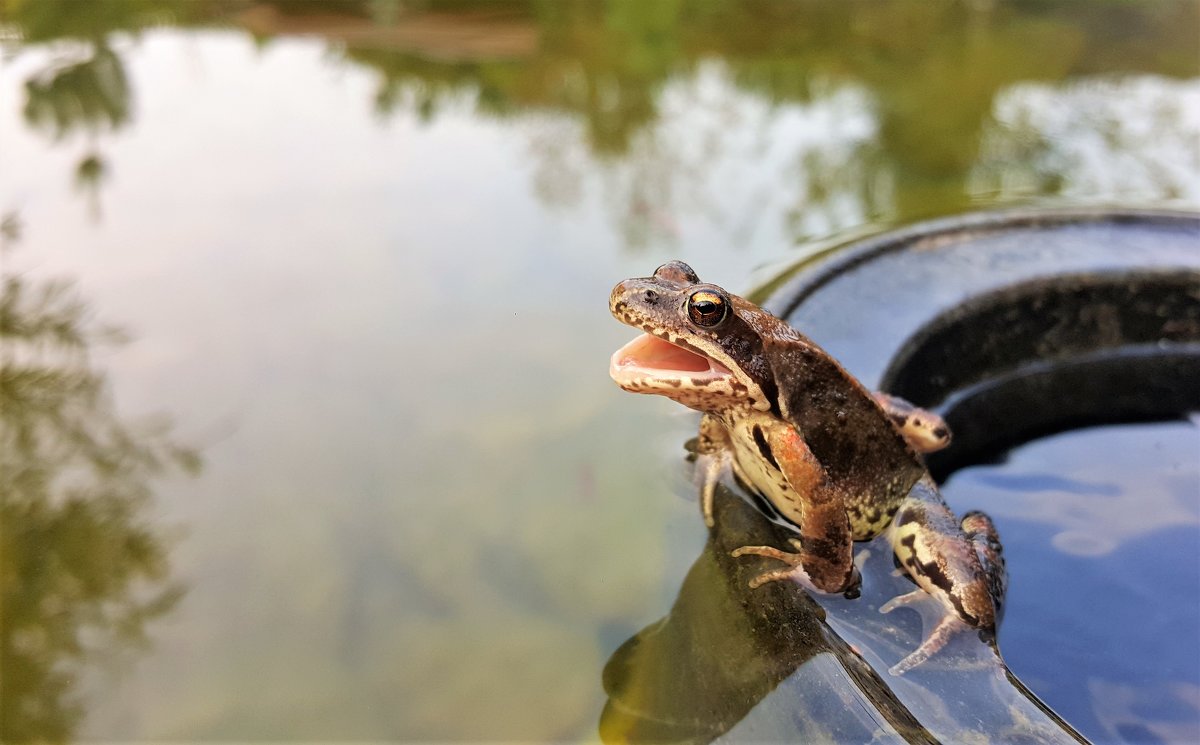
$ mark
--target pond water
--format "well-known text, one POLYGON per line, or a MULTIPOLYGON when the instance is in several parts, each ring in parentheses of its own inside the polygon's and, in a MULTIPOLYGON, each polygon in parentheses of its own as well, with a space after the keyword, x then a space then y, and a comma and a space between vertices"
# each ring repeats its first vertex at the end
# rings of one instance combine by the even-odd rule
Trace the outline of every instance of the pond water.
MULTIPOLYGON (((607 315, 606 295, 616 281, 683 257, 706 278, 740 291, 838 240, 923 218, 994 206, 1068 204, 1197 208, 1200 203, 1200 7, 1193 3, 898 3, 645 2, 579 3, 64 0, 0 3, 0 256, 4 381, 0 465, 0 736, 7 740, 396 739, 589 740, 597 737, 603 662, 628 637, 666 612, 705 536, 681 461, 696 420, 668 401, 622 394, 607 378, 607 357, 630 333, 607 315)), ((1051 516, 1029 514, 1030 538, 1008 537, 1013 555, 1042 539, 1084 554, 1132 527, 1081 536, 1051 516)), ((1059 700, 1144 705, 1133 646, 1127 682, 1099 690, 1083 681, 1059 700)), ((1138 529, 1136 541, 1175 541, 1195 569, 1195 511, 1138 529)), ((1020 478, 963 472, 972 490, 1006 492, 986 509, 1038 503, 1020 478)), ((1059 594, 1062 586, 1013 571, 1030 605, 1059 594)), ((1062 459, 1049 443, 1022 455, 1039 474, 1062 459)), ((1116 713, 1093 730, 1127 738, 1116 713)), ((1198 687, 1171 692, 1194 706, 1198 687)))
POLYGON ((1002 463, 970 467, 952 475, 945 485, 946 498, 957 511, 984 509, 1001 527, 1010 582, 1001 641, 1007 664, 1052 707, 1095 742, 1192 742, 1200 736, 1195 694, 1200 688, 1200 468, 1200 431, 1195 417, 1188 421, 1086 428, 1037 440, 1013 450, 1002 463))

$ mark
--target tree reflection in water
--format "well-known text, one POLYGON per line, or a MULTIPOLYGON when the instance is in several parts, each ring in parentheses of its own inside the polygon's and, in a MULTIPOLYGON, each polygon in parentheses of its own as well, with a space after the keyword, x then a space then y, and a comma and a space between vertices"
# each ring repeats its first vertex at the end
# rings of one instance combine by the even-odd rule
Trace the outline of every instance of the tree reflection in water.
POLYGON ((57 60, 25 82, 26 103, 23 112, 25 122, 32 129, 44 131, 56 140, 62 140, 76 131, 84 132, 90 146, 76 166, 75 186, 88 200, 93 216, 100 217, 99 189, 107 173, 106 160, 99 154, 97 141, 102 131, 117 131, 130 121, 130 86, 121 58, 110 48, 106 38, 101 37, 85 45, 86 55, 66 61, 57 60))
MULTIPOLYGON (((325 43, 332 58, 370 71, 376 78, 373 106, 383 116, 405 111, 426 122, 466 102, 478 116, 505 119, 546 113, 571 124, 571 144, 582 153, 583 170, 563 158, 565 147, 532 147, 539 193, 561 203, 582 192, 585 172, 611 170, 603 188, 631 247, 671 237, 680 201, 705 211, 683 196, 719 161, 710 145, 731 149, 725 135, 738 128, 727 121, 691 153, 680 153, 672 120, 691 131, 696 117, 728 115, 731 95, 769 108, 768 127, 782 110, 840 110, 839 100, 850 94, 862 102, 850 116, 871 118, 869 140, 847 153, 821 154, 843 134, 838 124, 816 131, 815 141, 781 154, 737 153, 738 159, 757 165, 786 164, 768 175, 775 192, 794 191, 780 207, 790 237, 797 240, 871 222, 900 222, 978 207, 982 203, 1055 196, 1157 200, 1181 198, 1177 180, 1162 180, 1156 158, 1146 154, 1163 135, 1179 130, 1191 156, 1192 128, 1165 120, 1115 149, 1123 163, 1109 172, 1119 181, 1133 166, 1139 187, 1065 193, 1074 173, 1056 170, 1057 160, 1042 160, 1032 175, 1015 158, 996 158, 996 132, 1006 137, 1005 103, 1021 86, 1044 85, 1050 111, 1070 100, 1071 86, 1138 75, 1149 81, 1196 76, 1197 3, 1094 3, 1083 13, 1075 3, 932 3, 916 0, 881 3, 802 3, 755 0, 556 2, 429 0, 411 4, 393 0, 197 2, 186 0, 96 0, 85 5, 67 0, 0 5, 0 21, 18 41, 16 52, 49 44, 57 58, 26 82, 25 122, 59 140, 67 132, 116 130, 129 123, 132 93, 111 38, 166 24, 186 28, 241 28, 263 45, 274 39, 305 37, 325 43), (708 67, 717 70, 725 96, 715 103, 692 100, 674 112, 670 102, 708 67)), ((76 171, 92 201, 105 173, 94 141, 76 171)), ((1054 133, 1024 129, 1021 147, 1051 147, 1054 133)), ((1121 120, 1140 121, 1143 107, 1123 107, 1120 94, 1106 97, 1121 120)), ((700 200, 722 203, 729 191, 715 183, 700 200)), ((1175 95, 1167 89, 1153 94, 1152 107, 1175 95)))
MULTIPOLYGON (((86 708, 77 691, 82 666, 102 655, 107 659, 146 643, 146 624, 174 607, 184 588, 170 578, 167 540, 146 515, 153 477, 170 469, 199 470, 198 455, 169 441, 166 425, 136 426, 120 419, 110 396, 105 372, 92 364, 90 351, 95 345, 114 342, 120 334, 94 325, 88 304, 78 296, 70 283, 7 273, 0 275, 0 742, 62 741, 73 736, 86 708)), ((0 252, 12 246, 20 231, 16 216, 4 218, 0 252)))
POLYGON ((26 101, 23 118, 31 128, 46 130, 58 140, 77 129, 86 129, 95 132, 106 128, 116 130, 129 121, 129 85, 121 59, 101 40, 94 45, 86 59, 69 63, 53 65, 26 82, 26 101))

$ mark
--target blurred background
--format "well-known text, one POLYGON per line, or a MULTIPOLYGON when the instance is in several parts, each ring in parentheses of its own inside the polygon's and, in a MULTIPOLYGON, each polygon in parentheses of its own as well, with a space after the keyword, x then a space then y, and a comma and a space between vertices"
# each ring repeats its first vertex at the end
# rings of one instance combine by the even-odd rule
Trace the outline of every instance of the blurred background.
MULTIPOLYGON (((0 735, 7 741, 83 739, 593 739, 604 698, 599 671, 615 647, 665 612, 705 538, 682 457, 696 420, 668 401, 622 394, 607 378, 608 355, 631 335, 606 313, 610 286, 682 257, 706 279, 740 292, 836 241, 925 218, 1002 205, 1109 205, 1194 208, 1200 204, 1200 4, 1187 2, 901 2, 570 1, 0 0, 0 608, 0 735)), ((1198 516, 1186 508, 1171 520, 1194 527, 1198 516)))

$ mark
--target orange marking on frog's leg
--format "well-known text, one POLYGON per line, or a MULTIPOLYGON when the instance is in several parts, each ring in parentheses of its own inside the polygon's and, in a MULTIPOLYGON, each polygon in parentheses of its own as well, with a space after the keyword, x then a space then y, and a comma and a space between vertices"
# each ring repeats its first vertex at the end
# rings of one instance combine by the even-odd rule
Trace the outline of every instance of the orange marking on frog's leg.
POLYGON ((853 538, 844 496, 829 480, 823 468, 798 431, 792 426, 773 427, 768 434, 768 441, 788 482, 801 497, 800 504, 801 564, 816 587, 827 592, 843 592, 858 585, 859 575, 853 563, 853 538))
POLYGON ((843 494, 830 483, 822 466, 794 427, 781 424, 770 428, 766 435, 770 449, 781 471, 795 495, 795 501, 784 511, 799 527, 801 537, 798 553, 786 559, 772 556, 796 566, 801 566, 814 587, 824 592, 843 592, 858 586, 859 575, 853 563, 853 540, 843 494))

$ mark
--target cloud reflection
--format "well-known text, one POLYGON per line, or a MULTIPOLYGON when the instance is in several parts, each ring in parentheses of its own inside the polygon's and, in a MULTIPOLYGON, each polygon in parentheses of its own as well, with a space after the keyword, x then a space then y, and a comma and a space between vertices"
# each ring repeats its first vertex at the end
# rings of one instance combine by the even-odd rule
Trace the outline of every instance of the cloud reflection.
POLYGON ((1027 83, 1014 85, 997 96, 993 109, 994 122, 984 132, 979 160, 972 172, 970 187, 974 193, 1007 199, 1047 192, 1073 198, 1100 197, 1113 200, 1177 200, 1194 203, 1200 199, 1200 80, 1178 81, 1155 76, 1138 76, 1120 79, 1093 79, 1058 85, 1027 83))

